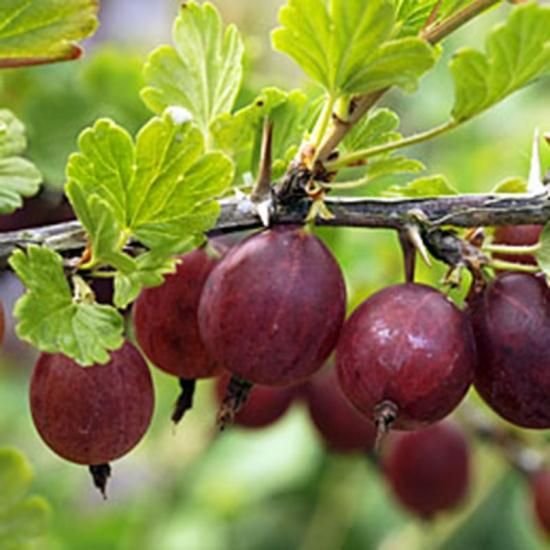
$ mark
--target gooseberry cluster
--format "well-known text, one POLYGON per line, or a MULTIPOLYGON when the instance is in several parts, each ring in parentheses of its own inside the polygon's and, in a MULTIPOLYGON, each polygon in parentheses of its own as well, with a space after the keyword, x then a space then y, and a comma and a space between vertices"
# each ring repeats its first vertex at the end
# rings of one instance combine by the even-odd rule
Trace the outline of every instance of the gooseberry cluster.
MULTIPOLYGON (((456 426, 443 420, 459 405, 472 383, 489 406, 503 418, 521 427, 540 429, 550 428, 550 357, 545 336, 550 329, 550 292, 544 278, 529 274, 501 273, 491 284, 472 294, 464 311, 436 289, 412 282, 390 286, 370 296, 345 321, 346 293, 342 271, 328 249, 307 227, 279 225, 248 237, 229 249, 218 240, 182 256, 176 271, 159 287, 144 290, 132 308, 135 336, 142 352, 153 365, 178 379, 182 389, 172 419, 177 423, 192 403, 195 380, 217 376, 216 394, 220 407, 218 422, 223 429, 230 422, 254 430, 275 423, 295 401, 304 401, 312 421, 327 448, 336 452, 370 452, 390 429, 410 432, 391 438, 382 465, 390 487, 403 505, 425 519, 459 504, 466 494, 469 476, 469 454, 466 440, 456 426)), ((96 484, 103 490, 111 461, 128 452, 143 437, 152 416, 154 397, 149 369, 138 350, 128 341, 106 364, 83 369, 64 356, 41 354, 31 382, 31 409, 36 428, 46 443, 64 459, 90 466, 96 484)), ((538 514, 544 519, 547 508, 539 487, 548 483, 534 482, 538 514)))

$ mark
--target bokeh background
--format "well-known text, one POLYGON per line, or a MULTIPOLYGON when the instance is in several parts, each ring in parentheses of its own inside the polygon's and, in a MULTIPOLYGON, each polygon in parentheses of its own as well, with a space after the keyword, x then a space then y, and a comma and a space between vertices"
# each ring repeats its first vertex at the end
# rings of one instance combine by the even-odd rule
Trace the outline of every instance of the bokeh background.
MULTIPOLYGON (((16 447, 31 461, 35 475, 31 491, 47 498, 53 511, 47 534, 30 544, 31 548, 53 550, 287 550, 400 550, 433 549, 534 550, 548 546, 533 520, 527 485, 520 475, 512 471, 499 451, 470 437, 473 461, 472 488, 463 508, 427 523, 416 520, 394 501, 375 462, 363 455, 338 455, 328 452, 313 428, 304 405, 298 401, 277 425, 255 432, 235 428, 218 435, 215 429, 215 405, 210 382, 200 382, 195 407, 175 430, 168 419, 177 390, 176 380, 154 370, 157 402, 153 425, 145 438, 131 454, 115 463, 106 501, 93 489, 86 469, 62 461, 41 442, 31 422, 27 401, 28 384, 36 352, 15 339, 10 319, 0 367, 0 447, 16 447)), ((99 116, 110 116, 134 133, 151 116, 140 100, 141 68, 148 51, 157 45, 170 42, 170 30, 178 2, 141 0, 105 0, 101 6, 99 31, 87 44, 87 52, 82 61, 0 73, 0 107, 11 108, 28 127, 29 156, 45 174, 46 186, 40 199, 23 214, 41 224, 46 208, 61 220, 67 216, 58 194, 63 185, 66 158, 75 148, 77 134, 99 116)), ((431 173, 443 173, 460 192, 487 192, 504 178, 528 175, 533 129, 550 130, 550 83, 543 80, 450 135, 406 151, 427 163, 431 173)), ((275 85, 288 89, 306 84, 301 74, 290 61, 270 49, 269 31, 275 27, 281 0, 215 0, 226 22, 235 22, 246 38, 246 77, 239 103, 244 105, 262 86, 275 85)), ((332 229, 318 232, 336 255, 345 273, 351 308, 378 289, 402 280, 401 254, 393 231, 332 229)), ((398 92, 389 94, 382 103, 400 112, 404 135, 436 125, 447 118, 454 97, 447 62, 453 51, 464 44, 482 48, 484 32, 504 16, 506 5, 470 24, 446 42, 437 69, 423 80, 418 92, 410 96, 398 92)), ((18 281, 8 273, 0 278, 0 294, 8 312, 21 290, 18 281)), ((445 269, 417 266, 418 279, 438 286, 445 269)), ((526 437, 539 451, 548 452, 544 433, 526 433, 526 437)), ((0 225, 5 231, 13 221, 0 218, 0 225)), ((460 302, 465 286, 451 294, 460 302)), ((484 410, 474 394, 467 401, 484 410)), ((550 167, 550 154, 543 151, 545 167, 550 167)))

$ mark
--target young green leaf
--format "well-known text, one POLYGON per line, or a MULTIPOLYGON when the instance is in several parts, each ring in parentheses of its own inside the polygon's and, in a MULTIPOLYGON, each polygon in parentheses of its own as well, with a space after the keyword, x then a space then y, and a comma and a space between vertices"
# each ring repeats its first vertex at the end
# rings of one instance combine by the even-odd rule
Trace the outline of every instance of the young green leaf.
POLYGON ((0 214, 7 214, 22 206, 22 197, 30 197, 38 191, 42 178, 37 168, 29 161, 19 156, 26 148, 26 138, 24 125, 8 110, 2 109, 0 113, 0 214))
POLYGON ((16 329, 18 336, 41 350, 54 353, 60 352, 72 357, 83 365, 108 362, 110 351, 122 346, 124 324, 122 316, 112 306, 94 304, 87 296, 74 296, 65 277, 61 256, 46 247, 29 246, 26 253, 21 250, 14 251, 9 261, 10 265, 28 290, 17 302, 14 309, 14 314, 18 321, 16 329))
POLYGON ((7 550, 22 548, 34 538, 43 534, 48 526, 51 514, 50 506, 43 498, 36 496, 26 497, 33 475, 30 465, 24 455, 15 449, 3 448, 0 451, 0 485, 2 489, 0 497, 0 547, 7 550))
POLYGON ((147 252, 137 257, 135 269, 127 271, 118 271, 115 276, 114 282, 115 286, 114 301, 116 307, 123 308, 136 299, 143 287, 153 287, 162 284, 165 275, 175 271, 176 260, 172 258, 166 258, 162 255, 158 256, 151 252, 147 252))
POLYGON ((399 140, 401 135, 397 130, 400 121, 398 115, 389 109, 384 108, 372 111, 357 124, 352 129, 346 136, 343 141, 343 149, 347 152, 351 152, 390 142, 399 140))
POLYGON ((393 185, 383 193, 389 196, 404 197, 432 197, 450 195, 457 195, 458 191, 448 182, 444 176, 440 175, 434 175, 415 179, 405 185, 393 185))
POLYGON ((527 182, 525 179, 518 177, 511 177, 504 180, 498 183, 491 191, 491 193, 527 193, 527 182))
POLYGON ((142 92, 142 98, 150 109, 159 114, 168 106, 175 105, 183 107, 189 111, 204 135, 208 135, 210 124, 219 114, 231 111, 239 89, 242 77, 243 42, 235 26, 230 24, 224 31, 219 13, 213 5, 208 2, 202 5, 192 2, 183 4, 173 28, 173 38, 174 46, 161 46, 151 54, 145 66, 145 78, 148 85, 142 92))
POLYGON ((408 37, 395 39, 396 21, 395 4, 389 0, 334 0, 330 2, 314 0, 290 0, 279 12, 279 20, 282 26, 273 32, 272 39, 275 49, 287 54, 295 60, 309 76, 321 84, 333 97, 350 93, 365 93, 394 85, 410 90, 415 88, 419 77, 435 63, 435 50, 420 38, 408 37))
POLYGON ((452 112, 453 118, 458 121, 465 121, 506 98, 510 94, 537 79, 550 74, 550 9, 531 3, 515 8, 505 23, 496 27, 486 39, 486 54, 473 49, 461 49, 450 62, 455 86, 455 102, 452 112))
POLYGON ((83 49, 74 42, 92 35, 97 26, 98 0, 73 0, 69 2, 63 0, 3 0, 0 10, 0 68, 40 64, 75 59, 81 55, 83 49))

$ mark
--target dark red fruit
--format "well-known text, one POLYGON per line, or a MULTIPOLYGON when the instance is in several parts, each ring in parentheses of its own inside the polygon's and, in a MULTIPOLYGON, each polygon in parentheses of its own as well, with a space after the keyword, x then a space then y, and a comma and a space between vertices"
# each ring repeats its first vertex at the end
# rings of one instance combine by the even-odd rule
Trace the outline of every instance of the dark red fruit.
POLYGON ((477 344, 478 356, 474 382, 476 389, 492 409, 508 421, 525 428, 550 429, 550 348, 549 344, 550 324, 550 291, 543 277, 517 273, 506 273, 496 278, 481 295, 473 299, 470 304, 471 317, 477 344))
MULTIPOLYGON (((276 388, 265 386, 255 385, 249 390, 245 403, 235 415, 232 420, 237 425, 246 428, 262 428, 274 423, 284 415, 290 406, 296 394, 296 387, 288 387, 276 388)), ((228 384, 231 377, 230 375, 223 375, 217 378, 215 386, 217 401, 221 405, 225 397, 228 384)))
POLYGON ((71 359, 60 354, 41 353, 33 372, 30 389, 30 402, 33 421, 41 437, 52 450, 65 459, 79 464, 92 465, 103 465, 126 454, 139 442, 149 425, 153 413, 154 397, 151 375, 145 362, 137 349, 127 341, 122 348, 113 352, 109 364, 81 367, 71 359))
POLYGON ((264 385, 286 385, 302 381, 319 369, 334 347, 345 315, 345 286, 339 266, 329 251, 319 239, 301 227, 278 226, 250 237, 232 249, 213 270, 205 285, 199 308, 199 323, 202 337, 209 351, 221 366, 245 380, 264 385))
POLYGON ((470 470, 469 449, 466 439, 456 426, 448 422, 442 422, 416 432, 401 434, 395 438, 384 459, 384 471, 393 492, 400 503, 413 513, 425 519, 429 519, 438 512, 455 508, 463 501, 469 486, 470 470))
POLYGON ((533 498, 535 514, 541 527, 548 537, 550 537, 550 469, 543 469, 534 475, 531 481, 531 486, 533 498))
MULTIPOLYGON (((205 281, 219 259, 211 255, 203 248, 199 248, 181 257, 181 262, 177 267, 176 273, 167 276, 165 282, 160 286, 143 290, 133 307, 133 318, 137 340, 143 352, 155 366, 168 373, 184 379, 194 379, 214 376, 218 370, 216 363, 210 358, 200 336, 197 318, 197 311, 200 297, 205 281)), ((219 243, 217 247, 221 250, 219 243)))
POLYGON ((359 306, 345 324, 337 348, 336 359, 339 381, 347 397, 365 416, 378 424, 405 430, 417 429, 444 418, 460 403, 471 382, 475 357, 475 346, 468 319, 450 300, 433 288, 421 284, 406 283, 385 288, 373 295, 359 306))
MULTIPOLYGON (((536 244, 539 240, 543 226, 539 225, 518 225, 516 226, 504 226, 498 227, 495 231, 493 241, 494 244, 501 244, 519 246, 527 246, 536 244)), ((537 261, 532 255, 524 254, 512 255, 495 253, 493 257, 506 261, 530 265, 536 265, 537 261)))
POLYGON ((329 450, 340 453, 361 452, 372 449, 376 436, 376 428, 348 402, 339 385, 335 369, 331 368, 318 374, 306 383, 303 393, 312 421, 329 450))

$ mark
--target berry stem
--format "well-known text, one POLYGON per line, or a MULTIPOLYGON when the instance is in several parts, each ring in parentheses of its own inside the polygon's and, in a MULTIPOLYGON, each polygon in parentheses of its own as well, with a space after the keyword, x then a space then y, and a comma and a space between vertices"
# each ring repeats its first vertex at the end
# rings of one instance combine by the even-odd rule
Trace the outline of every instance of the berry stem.
POLYGON ((375 410, 375 423, 377 430, 376 438, 374 446, 374 450, 378 453, 385 438, 389 432, 398 415, 398 408, 396 404, 391 401, 386 400, 378 404, 375 410))
POLYGON ((111 477, 111 468, 110 464, 106 463, 105 464, 93 465, 89 465, 89 470, 93 480, 94 486, 99 489, 105 501, 107 498, 106 491, 106 487, 109 477, 111 477))
POLYGON ((526 273, 530 273, 535 274, 541 272, 540 266, 523 264, 501 260, 493 259, 489 262, 489 266, 497 270, 508 271, 512 271, 526 273))
POLYGON ((524 255, 535 254, 541 247, 541 242, 531 245, 522 245, 524 246, 517 245, 495 244, 486 244, 482 246, 482 250, 485 252, 503 254, 517 255, 518 254, 524 255))
POLYGON ((193 404, 193 400, 196 384, 196 380, 194 379, 179 378, 179 383, 181 391, 174 405, 174 409, 171 418, 174 424, 178 424, 188 410, 192 409, 193 404))
POLYGON ((252 383, 240 378, 233 374, 227 386, 226 392, 219 410, 217 417, 217 424, 221 432, 229 425, 233 423, 235 416, 247 401, 249 393, 252 387, 252 383))

